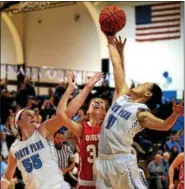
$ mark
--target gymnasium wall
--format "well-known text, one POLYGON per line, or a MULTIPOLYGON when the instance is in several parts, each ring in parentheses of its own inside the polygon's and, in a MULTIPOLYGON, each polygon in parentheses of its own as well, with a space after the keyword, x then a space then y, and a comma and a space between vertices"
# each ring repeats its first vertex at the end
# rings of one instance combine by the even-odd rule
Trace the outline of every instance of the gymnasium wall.
POLYGON ((2 18, 1 19, 1 57, 0 55, 1 59, 1 63, 15 64, 16 60, 16 55, 15 46, 11 35, 7 25, 6 24, 2 18))
MULTIPOLYGON (((98 37, 95 26, 87 10, 84 5, 81 3, 76 5, 26 13, 22 16, 21 14, 13 15, 11 18, 16 26, 24 45, 25 61, 28 65, 37 66, 46 66, 56 68, 72 69, 94 71, 101 71, 101 61, 98 37), (78 21, 74 21, 74 15, 81 15, 78 21)), ((134 9, 134 5, 142 4, 138 2, 121 3, 113 2, 125 10, 127 17, 127 23, 124 29, 119 34, 124 37, 127 37, 127 46, 125 50, 125 59, 127 79, 132 79, 138 82, 143 82, 147 81, 156 82, 162 84, 163 80, 162 73, 167 70, 174 81, 167 88, 163 88, 163 90, 184 90, 184 85, 183 81, 184 75, 184 17, 183 4, 182 2, 181 21, 181 39, 176 40, 140 43, 136 43, 134 37, 135 20, 134 9)), ((1 61, 3 63, 15 63, 15 51, 11 37, 7 30, 6 26, 2 22, 1 61)), ((99 12, 105 5, 103 2, 97 9, 99 12)), ((47 82, 47 77, 42 79, 47 82)), ((109 71, 112 72, 112 66, 109 71)))
MULTIPOLYGON (((135 41, 135 9, 134 4, 147 4, 147 2, 129 2, 128 5, 124 6, 123 3, 113 2, 115 3, 122 8, 123 8, 127 16, 127 22, 125 28, 117 34, 123 37, 127 37, 127 42, 125 52, 125 62, 126 74, 129 81, 130 78, 138 82, 144 82, 148 81, 155 82, 159 83, 164 90, 184 90, 184 40, 185 42, 184 35, 184 16, 183 3, 181 3, 181 37, 180 39, 164 41, 150 42, 146 42, 140 43, 135 41), (164 79, 163 74, 166 70, 173 79, 171 84, 167 87, 163 87, 164 79)), ((112 66, 110 66, 110 70, 112 73, 112 66)))

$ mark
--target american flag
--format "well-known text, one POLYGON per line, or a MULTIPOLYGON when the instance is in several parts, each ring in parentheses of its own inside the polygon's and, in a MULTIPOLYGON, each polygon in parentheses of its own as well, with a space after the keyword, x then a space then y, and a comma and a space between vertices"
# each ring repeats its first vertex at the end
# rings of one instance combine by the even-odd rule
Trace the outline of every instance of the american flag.
POLYGON ((135 19, 136 23, 135 34, 135 38, 137 42, 154 41, 161 40, 165 40, 176 39, 180 38, 180 16, 181 6, 180 2, 167 2, 163 3, 160 3, 149 5, 136 6, 135 9, 135 19))

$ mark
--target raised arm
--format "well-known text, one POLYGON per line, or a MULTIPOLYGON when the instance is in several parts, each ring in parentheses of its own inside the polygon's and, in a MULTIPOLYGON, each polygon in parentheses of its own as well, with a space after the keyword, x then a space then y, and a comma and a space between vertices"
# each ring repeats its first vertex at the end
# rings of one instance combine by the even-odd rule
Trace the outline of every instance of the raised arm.
POLYGON ((2 178, 1 179, 1 186, 0 188, 3 189, 7 189, 9 186, 11 182, 11 181, 13 178, 15 172, 16 166, 16 160, 12 155, 10 151, 9 150, 8 161, 8 165, 6 170, 2 178))
POLYGON ((183 116, 184 114, 184 110, 183 101, 179 104, 177 105, 175 101, 173 103, 173 113, 165 120, 160 119, 154 116, 152 113, 144 111, 145 112, 138 112, 137 115, 139 122, 142 127, 151 129, 156 130, 163 131, 167 131, 171 128, 173 127, 179 116, 183 116))
POLYGON ((179 154, 178 155, 174 160, 170 166, 169 171, 169 189, 174 189, 174 171, 184 160, 184 152, 179 154))
POLYGON ((109 52, 111 59, 113 67, 114 76, 116 91, 117 97, 122 96, 120 95, 125 95, 129 94, 129 89, 126 83, 125 77, 125 73, 123 71, 121 63, 122 61, 119 53, 116 47, 115 40, 115 38, 111 36, 107 36, 109 52))
POLYGON ((69 118, 72 118, 80 108, 83 104, 88 95, 98 80, 99 81, 102 77, 103 79, 103 73, 97 73, 88 80, 85 86, 79 94, 69 103, 67 107, 66 112, 69 118))
POLYGON ((64 122, 64 124, 75 136, 80 137, 82 133, 82 126, 78 123, 77 123, 70 118, 68 116, 66 112, 67 107, 67 103, 72 92, 73 92, 73 88, 74 84, 72 80, 70 75, 68 75, 68 85, 69 83, 68 87, 66 91, 63 95, 61 101, 61 109, 60 107, 61 118, 64 122))
MULTIPOLYGON (((115 42, 116 48, 120 56, 121 60, 121 65, 123 73, 124 76, 125 74, 125 70, 124 55, 124 50, 126 42, 127 39, 125 38, 123 42, 120 35, 119 38, 119 39, 115 37, 115 42)), ((112 102, 113 104, 114 102, 117 98, 117 94, 115 90, 112 102)))

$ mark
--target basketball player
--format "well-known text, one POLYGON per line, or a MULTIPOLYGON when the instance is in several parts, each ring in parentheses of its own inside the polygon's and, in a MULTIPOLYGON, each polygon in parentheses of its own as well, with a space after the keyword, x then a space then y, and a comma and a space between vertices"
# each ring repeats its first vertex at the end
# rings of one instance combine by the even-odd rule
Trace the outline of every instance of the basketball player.
POLYGON ((157 104, 160 104, 162 95, 161 90, 158 85, 151 83, 145 83, 129 90, 125 80, 125 74, 121 67, 121 59, 116 47, 116 41, 113 36, 108 36, 108 45, 113 67, 116 91, 116 96, 115 101, 107 113, 101 128, 99 144, 99 154, 94 163, 94 171, 96 178, 96 189, 103 189, 99 183, 103 181, 106 187, 111 187, 114 189, 146 189, 147 187, 143 172, 138 168, 137 163, 136 155, 131 153, 131 145, 132 145, 134 136, 139 132, 145 128, 164 131, 169 130, 174 124, 179 116, 184 114, 182 103, 178 105, 174 102, 173 105, 173 113, 168 119, 164 120, 159 119, 149 112, 156 108, 157 104))
POLYGON ((103 122, 107 109, 107 105, 106 101, 100 98, 93 98, 90 102, 90 104, 87 113, 89 117, 89 121, 87 121, 79 123, 74 122, 73 120, 69 118, 65 112, 65 109, 67 105, 68 100, 70 96, 73 91, 71 90, 75 87, 70 87, 73 85, 72 81, 69 81, 70 84, 68 88, 62 98, 63 109, 62 110, 62 118, 65 123, 64 125, 78 138, 80 153, 79 151, 80 160, 79 167, 78 180, 79 184, 78 188, 81 189, 95 189, 95 182, 93 174, 93 169, 92 169, 95 158, 97 157, 98 147, 99 136, 102 122, 103 122))
MULTIPOLYGON (((61 115, 62 109, 62 105, 60 100, 56 112, 56 116, 51 119, 47 120, 39 125, 36 122, 36 118, 34 112, 30 110, 23 109, 18 112, 15 117, 15 125, 19 132, 20 136, 12 145, 9 152, 8 161, 8 166, 6 171, 1 180, 1 189, 7 189, 13 177, 16 167, 18 167, 22 174, 23 179, 26 188, 33 189, 44 189, 48 188, 55 189, 66 189, 70 188, 68 184, 64 180, 61 172, 58 166, 57 161, 56 151, 54 150, 53 135, 60 127, 64 125, 61 115)), ((91 78, 86 85, 79 95, 69 104, 69 108, 67 109, 68 115, 70 117, 74 115, 83 103, 85 99, 97 81, 102 78, 102 74, 97 74, 91 78)), ((69 73, 68 75, 69 79, 71 76, 69 73)))
POLYGON ((180 166, 179 180, 180 180, 179 184, 177 188, 178 189, 184 189, 184 152, 183 152, 179 154, 178 155, 174 160, 170 166, 169 171, 169 189, 174 189, 175 187, 173 182, 174 172, 175 169, 180 166))

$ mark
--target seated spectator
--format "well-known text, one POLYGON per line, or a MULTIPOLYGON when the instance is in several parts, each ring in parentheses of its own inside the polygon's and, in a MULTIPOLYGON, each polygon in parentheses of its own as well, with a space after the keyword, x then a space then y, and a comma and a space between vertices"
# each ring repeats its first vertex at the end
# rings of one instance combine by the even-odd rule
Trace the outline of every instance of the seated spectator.
MULTIPOLYGON (((69 176, 69 172, 72 171, 75 165, 75 161, 72 150, 70 148, 65 142, 64 144, 65 139, 63 135, 63 134, 59 131, 55 133, 54 137, 54 141, 56 149, 58 159, 58 163, 59 167, 62 171, 64 176, 64 180, 69 183, 69 184, 73 186, 74 184, 74 183, 73 179, 69 176)), ((76 185, 76 182, 75 183, 76 185)))
POLYGON ((165 169, 161 161, 162 158, 160 154, 156 154, 153 161, 152 161, 148 164, 147 169, 149 173, 150 177, 149 175, 149 189, 168 189, 168 186, 167 177, 165 173, 165 169))
POLYGON ((179 143, 179 138, 178 133, 173 134, 170 138, 171 139, 166 142, 167 148, 171 151, 175 144, 176 147, 177 145, 178 151, 179 154, 182 150, 181 147, 179 143))
POLYGON ((168 152, 164 152, 163 155, 162 163, 165 169, 165 172, 167 176, 168 174, 169 167, 170 153, 168 152))

